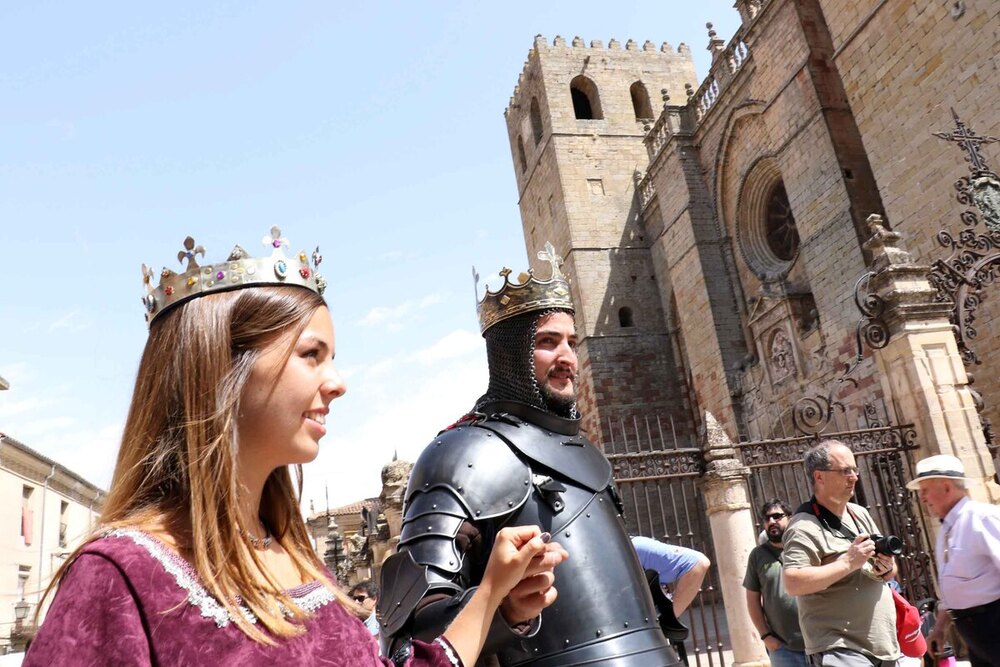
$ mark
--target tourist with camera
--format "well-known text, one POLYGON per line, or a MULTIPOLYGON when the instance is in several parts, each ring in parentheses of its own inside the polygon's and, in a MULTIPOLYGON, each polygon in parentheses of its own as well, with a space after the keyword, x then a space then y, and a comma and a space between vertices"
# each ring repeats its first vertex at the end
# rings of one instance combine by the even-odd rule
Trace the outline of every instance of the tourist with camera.
POLYGON ((801 630, 812 665, 819 667, 894 667, 900 655, 896 632, 896 611, 891 591, 884 583, 896 573, 893 555, 899 553, 901 542, 892 536, 882 536, 869 513, 862 506, 849 502, 860 474, 853 453, 839 440, 824 440, 805 453, 805 468, 813 486, 814 496, 796 510, 784 535, 783 570, 786 592, 797 598, 801 630))

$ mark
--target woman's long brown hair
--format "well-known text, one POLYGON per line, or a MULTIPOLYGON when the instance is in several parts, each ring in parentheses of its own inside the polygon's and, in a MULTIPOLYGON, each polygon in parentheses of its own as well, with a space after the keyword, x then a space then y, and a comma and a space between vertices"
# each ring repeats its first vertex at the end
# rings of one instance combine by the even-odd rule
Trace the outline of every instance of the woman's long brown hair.
MULTIPOLYGON (((234 623, 252 639, 264 643, 300 634, 307 613, 294 603, 265 568, 243 534, 256 526, 241 526, 237 472, 239 441, 236 424, 241 398, 259 354, 281 336, 291 332, 295 341, 324 300, 312 291, 298 287, 275 286, 250 288, 203 296, 178 306, 154 320, 142 357, 109 493, 91 540, 112 529, 160 527, 170 533, 185 556, 190 559, 207 591, 227 608, 234 623), (237 598, 257 617, 259 625, 251 624, 238 609, 237 598), (261 573, 267 584, 261 587, 261 573)), ((305 580, 322 580, 346 608, 359 615, 358 607, 323 574, 323 565, 312 548, 299 504, 302 486, 302 468, 297 465, 295 483, 287 466, 275 469, 265 481, 259 514, 305 580)), ((44 596, 52 592, 87 542, 83 543, 55 574, 44 596)))

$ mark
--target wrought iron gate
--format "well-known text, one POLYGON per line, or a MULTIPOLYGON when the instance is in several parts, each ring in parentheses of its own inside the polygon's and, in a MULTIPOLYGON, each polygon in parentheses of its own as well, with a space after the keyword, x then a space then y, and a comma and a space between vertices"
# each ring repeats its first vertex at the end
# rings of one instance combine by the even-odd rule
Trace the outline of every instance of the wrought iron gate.
POLYGON ((736 445, 742 461, 752 471, 749 483, 757 530, 762 530, 757 512, 764 503, 776 498, 784 501, 794 508, 811 497, 812 489, 802 464, 805 451, 822 440, 833 439, 841 441, 853 451, 860 471, 854 501, 869 510, 883 534, 898 535, 905 545, 902 557, 897 559, 899 570, 898 579, 908 599, 917 600, 933 597, 934 558, 921 508, 904 484, 911 479, 912 467, 910 452, 917 449, 916 434, 912 424, 897 425, 882 401, 868 401, 859 406, 862 420, 862 428, 850 428, 848 424, 857 423, 848 406, 836 406, 820 430, 810 433, 798 431, 779 438, 741 442, 736 445))

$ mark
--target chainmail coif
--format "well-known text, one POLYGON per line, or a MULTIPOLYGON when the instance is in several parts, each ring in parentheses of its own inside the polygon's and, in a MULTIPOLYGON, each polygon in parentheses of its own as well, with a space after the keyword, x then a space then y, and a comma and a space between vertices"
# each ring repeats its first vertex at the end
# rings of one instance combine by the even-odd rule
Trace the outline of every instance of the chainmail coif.
POLYGON ((555 410, 547 404, 538 387, 533 361, 534 341, 537 323, 543 316, 556 312, 570 312, 562 310, 552 309, 523 314, 501 321, 489 328, 485 334, 489 372, 489 385, 486 393, 477 400, 474 411, 479 412, 484 405, 490 402, 501 400, 521 402, 566 418, 578 418, 575 405, 565 410, 555 410))

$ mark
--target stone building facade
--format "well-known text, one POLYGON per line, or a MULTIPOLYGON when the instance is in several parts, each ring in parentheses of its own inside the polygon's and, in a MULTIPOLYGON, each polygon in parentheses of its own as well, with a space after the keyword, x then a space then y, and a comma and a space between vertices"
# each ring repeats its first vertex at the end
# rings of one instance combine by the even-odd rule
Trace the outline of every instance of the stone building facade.
POLYGON ((48 459, 12 437, 0 433, 0 504, 4 509, 0 514, 0 599, 0 654, 24 649, 24 643, 34 633, 33 616, 41 597, 53 574, 88 534, 97 521, 106 496, 105 492, 54 461, 48 459))
MULTIPOLYGON (((940 229, 962 230, 953 182, 969 173, 960 148, 931 134, 953 129, 952 109, 981 135, 1000 135, 1000 28, 1000 4, 986 0, 915 2, 904 0, 736 0, 743 24, 727 43, 708 32, 713 65, 700 85, 686 46, 535 39, 506 112, 525 240, 531 257, 549 239, 564 258, 578 308, 582 408, 588 433, 606 446, 616 437, 608 422, 640 414, 670 415, 676 431, 693 435, 708 410, 735 440, 780 437, 790 429, 791 405, 808 394, 829 395, 849 406, 844 418, 849 427, 865 421, 866 415, 849 407, 886 398, 870 357, 853 371, 850 382, 836 382, 857 354, 855 284, 868 268, 866 216, 878 214, 906 239, 907 248, 922 265, 949 256, 937 239, 940 229)), ((1000 425, 1000 312, 988 296, 977 311, 975 347, 982 365, 970 367, 990 421, 1000 425)), ((1000 170, 1000 144, 982 146, 983 158, 1000 170)))
POLYGON ((403 499, 412 463, 394 459, 383 467, 381 474, 383 488, 379 496, 328 510, 311 513, 307 520, 307 526, 317 553, 332 571, 336 570, 342 585, 349 587, 366 580, 379 581, 382 563, 394 552, 401 531, 403 499), (339 554, 330 539, 340 539, 339 554), (340 556, 340 563, 336 564, 336 556, 340 556))

